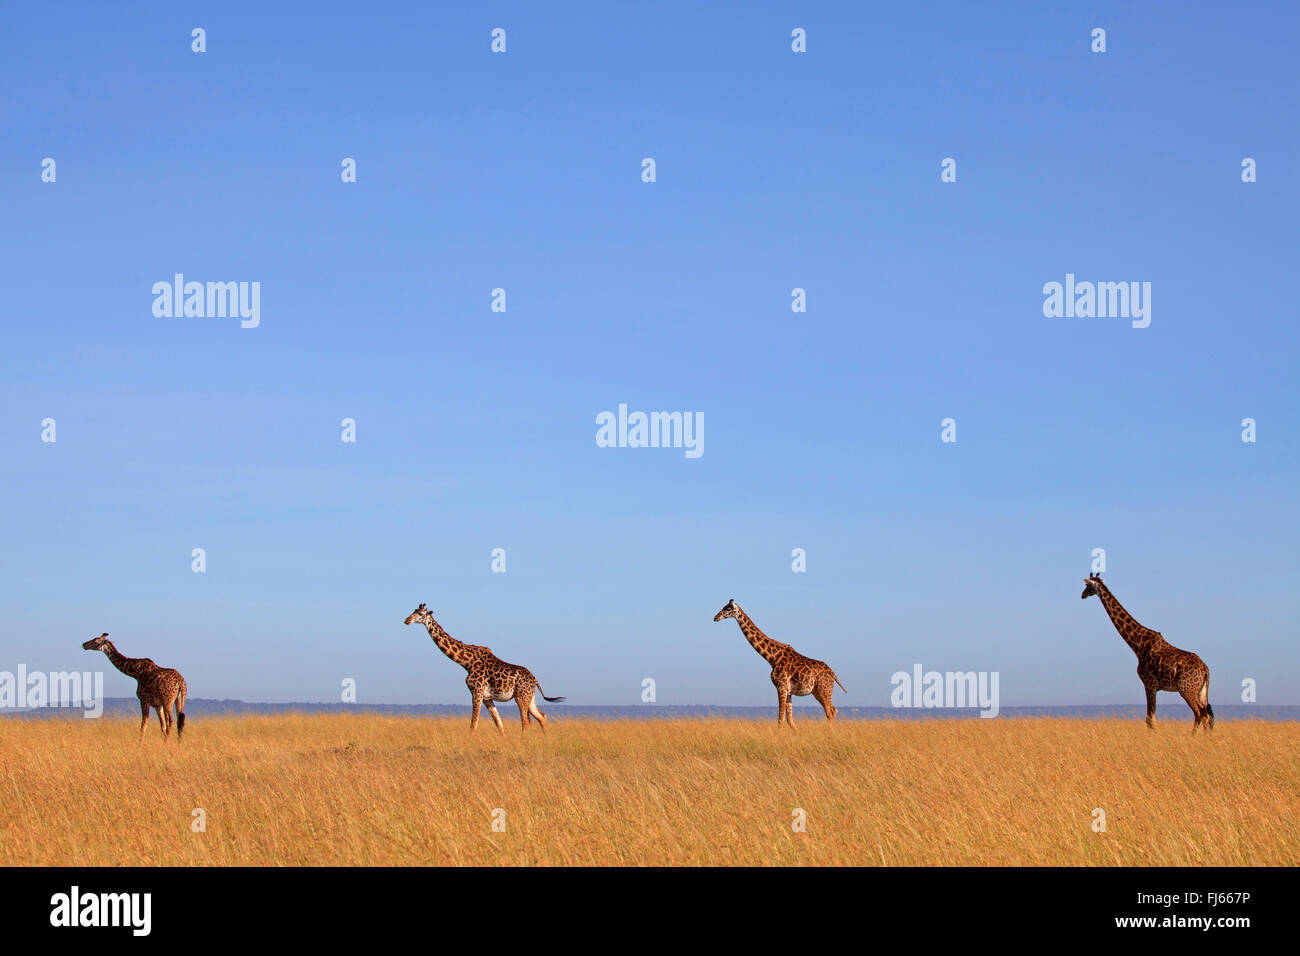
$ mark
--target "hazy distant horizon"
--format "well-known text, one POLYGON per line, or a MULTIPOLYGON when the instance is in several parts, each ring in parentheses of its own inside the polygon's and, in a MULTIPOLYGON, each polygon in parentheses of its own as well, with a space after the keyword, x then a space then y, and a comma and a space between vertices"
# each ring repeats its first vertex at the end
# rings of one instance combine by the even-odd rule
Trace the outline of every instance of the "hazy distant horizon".
MULTIPOLYGON (((417 704, 309 702, 258 702, 189 698, 186 708, 187 716, 196 717, 248 714, 306 713, 311 714, 370 713, 401 716, 452 716, 469 718, 469 704, 417 704)), ((543 704, 549 717, 570 716, 597 719, 664 719, 710 717, 724 717, 774 722, 777 707, 711 705, 586 705, 565 703, 543 704)), ((1092 719, 1130 719, 1141 722, 1145 713, 1144 705, 1120 704, 1028 706, 1003 705, 997 719, 1052 717, 1092 719)), ((938 708, 932 709, 840 706, 837 719, 870 720, 981 719, 974 708, 938 708)), ((1221 704, 1215 707, 1216 719, 1230 722, 1237 720, 1300 721, 1300 705, 1263 706, 1259 705, 1221 704)), ((104 716, 139 718, 139 702, 133 698, 104 698, 104 716)), ((81 718, 74 708, 41 708, 25 710, 0 710, 0 716, 81 718)), ((1167 714, 1162 708, 1157 711, 1157 724, 1190 724, 1189 712, 1180 700, 1167 714)), ((798 719, 822 723, 824 716, 819 706, 794 704, 798 719)), ((497 705, 504 721, 517 716, 513 701, 497 705)), ((483 719, 491 722, 484 710, 483 719)))

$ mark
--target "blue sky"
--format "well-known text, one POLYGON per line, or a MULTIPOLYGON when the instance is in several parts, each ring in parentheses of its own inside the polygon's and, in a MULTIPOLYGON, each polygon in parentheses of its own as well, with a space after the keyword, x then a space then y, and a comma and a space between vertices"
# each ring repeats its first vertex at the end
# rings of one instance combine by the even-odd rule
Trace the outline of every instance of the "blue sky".
MULTIPOLYGON (((232 4, 8 8, 1 38, 4 316, 0 355, 1 670, 99 667, 77 645, 106 629, 124 651, 182 669, 193 697, 332 701, 350 676, 362 702, 464 702, 463 673, 402 619, 423 600, 452 634, 533 669, 549 694, 588 704, 633 704, 650 676, 662 703, 775 704, 766 665, 715 612, 733 596, 769 634, 831 664, 849 689, 839 705, 885 705, 895 670, 999 670, 1002 705, 1141 702, 1134 660, 1095 601, 1078 599, 1094 547, 1106 548, 1109 585, 1138 619, 1208 661, 1213 701, 1238 702, 1243 677, 1258 680, 1260 704, 1297 703, 1297 352, 1294 8, 1276 4, 1136 9, 1127 4, 965 6, 622 4, 313 6, 311 12, 232 4), (1043 317, 1043 284, 1065 278, 1152 283, 1152 323, 1043 317), (595 416, 618 407, 703 412, 706 450, 597 448, 595 416), (153 316, 153 282, 187 279, 261 282, 261 323, 153 316), (790 52, 792 28, 807 29, 808 53, 790 52), (191 53, 191 28, 207 29, 207 53, 191 53), (507 29, 507 53, 489 51, 492 28, 507 29), (357 159, 357 183, 340 182, 342 158, 357 159), (940 183, 942 158, 957 159, 957 182, 940 183), (1242 157, 1258 161, 1258 182, 1241 182, 1242 157), (807 289, 808 312, 791 312, 792 288, 807 289), (957 443, 939 441, 943 418, 957 420, 957 443), (207 573, 190 572, 193 547, 206 549, 207 573), (340 441, 342 418, 357 420, 356 444, 340 441), (1096 26, 1107 29, 1107 53, 1089 51, 1096 26), (790 571, 794 547, 807 549, 807 573, 790 571), (656 159, 657 182, 641 182, 642 157, 656 159), (1244 417, 1257 420, 1258 442, 1240 441, 1244 417), (42 158, 57 160, 57 182, 41 182, 42 158), (490 571, 496 547, 507 549, 507 573, 490 571), (507 312, 489 309, 495 287, 507 290, 507 312), (57 420, 57 442, 40 441, 45 417, 57 420)), ((110 672, 106 693, 131 694, 131 681, 110 672)))

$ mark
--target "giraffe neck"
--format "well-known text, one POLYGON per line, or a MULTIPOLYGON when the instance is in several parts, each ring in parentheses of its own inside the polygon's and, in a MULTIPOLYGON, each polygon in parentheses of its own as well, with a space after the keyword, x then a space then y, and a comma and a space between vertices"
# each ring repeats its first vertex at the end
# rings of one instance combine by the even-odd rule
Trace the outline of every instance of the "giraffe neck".
POLYGON ((106 642, 104 646, 104 652, 114 666, 122 673, 138 680, 151 669, 150 662, 145 659, 136 659, 126 657, 119 652, 111 642, 106 642))
POLYGON ((758 653, 771 663, 775 664, 783 646, 769 637, 757 627, 747 614, 737 606, 736 619, 744 635, 758 653))
POLYGON ((472 656, 467 649, 466 645, 450 636, 436 621, 431 618, 424 624, 431 637, 440 650, 453 661, 468 669, 472 660, 472 656))
POLYGON ((1143 653, 1145 648, 1149 645, 1151 632, 1132 617, 1108 589, 1103 585, 1098 588, 1098 595, 1107 613, 1120 636, 1140 657, 1143 653))

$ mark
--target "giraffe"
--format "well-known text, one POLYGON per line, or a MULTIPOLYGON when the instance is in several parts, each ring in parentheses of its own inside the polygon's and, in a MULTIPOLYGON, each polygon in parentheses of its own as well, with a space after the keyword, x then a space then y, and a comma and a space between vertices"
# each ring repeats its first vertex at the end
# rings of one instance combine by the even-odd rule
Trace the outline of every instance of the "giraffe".
POLYGON ((106 632, 99 637, 84 642, 82 646, 84 650, 103 651, 118 670, 137 681, 136 695, 141 703, 142 719, 138 743, 142 742, 151 706, 157 711, 161 728, 166 740, 174 721, 179 743, 185 724, 184 708, 187 690, 185 680, 179 672, 173 669, 159 667, 149 658, 127 658, 117 650, 106 632), (176 711, 175 721, 170 711, 174 703, 176 711))
POLYGON ((1174 647, 1160 633, 1140 625, 1122 606, 1097 574, 1089 574, 1081 598, 1097 595, 1116 629, 1138 658, 1137 672, 1146 691, 1146 725, 1153 730, 1157 691, 1178 691, 1194 714, 1193 735, 1204 721, 1208 731, 1214 728, 1214 713, 1208 701, 1209 672, 1207 666, 1197 654, 1174 647))
POLYGON ((774 640, 767 636, 732 599, 714 617, 714 623, 730 617, 736 620, 746 638, 760 655, 772 665, 771 680, 777 690, 779 707, 778 726, 784 721, 793 727, 791 695, 805 696, 811 693, 824 709, 827 720, 833 722, 838 710, 831 702, 835 683, 847 691, 829 666, 822 661, 809 658, 795 651, 792 646, 774 640))
POLYGON ((451 637, 433 617, 422 602, 405 620, 406 625, 416 622, 424 624, 434 642, 445 655, 467 670, 466 682, 471 694, 472 710, 470 732, 475 730, 479 720, 481 704, 485 704, 499 732, 504 733, 503 723, 494 703, 514 699, 519 709, 523 730, 527 730, 530 719, 535 719, 545 731, 546 717, 535 704, 534 689, 548 702, 563 702, 565 697, 546 697, 534 675, 525 667, 505 662, 496 657, 488 647, 463 643, 451 637))

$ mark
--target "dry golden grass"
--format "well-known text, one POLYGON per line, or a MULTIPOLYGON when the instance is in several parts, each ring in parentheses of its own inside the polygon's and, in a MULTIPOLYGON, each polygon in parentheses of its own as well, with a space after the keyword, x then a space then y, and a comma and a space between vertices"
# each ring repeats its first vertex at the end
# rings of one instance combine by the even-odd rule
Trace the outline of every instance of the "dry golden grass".
POLYGON ((727 720, 603 721, 553 719, 547 735, 509 724, 503 738, 488 723, 471 740, 464 721, 361 715, 191 718, 183 746, 161 741, 156 721, 139 749, 133 720, 0 720, 0 865, 489 865, 836 864, 1294 865, 1300 862, 1300 723, 1221 722, 1212 736, 1190 736, 1188 721, 1167 721, 1153 734, 1139 722, 1031 719, 840 722, 833 728, 806 718, 793 734, 774 725, 727 720), (206 833, 191 832, 193 808, 206 810, 206 833), (807 811, 807 832, 792 832, 793 808, 807 811), (506 832, 490 829, 494 808, 506 810, 506 832), (1093 808, 1105 809, 1107 832, 1093 832, 1093 808))

